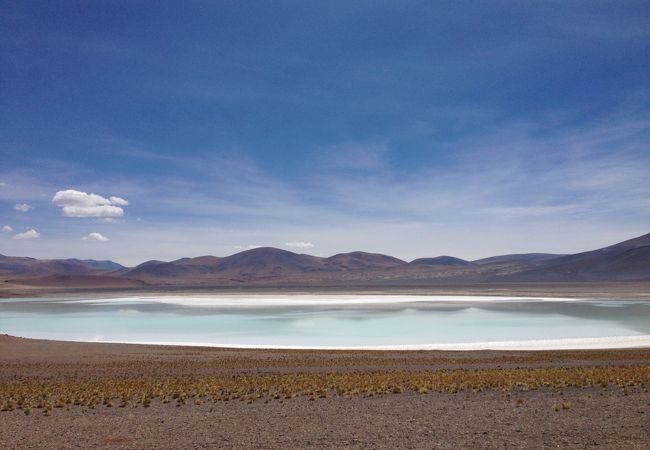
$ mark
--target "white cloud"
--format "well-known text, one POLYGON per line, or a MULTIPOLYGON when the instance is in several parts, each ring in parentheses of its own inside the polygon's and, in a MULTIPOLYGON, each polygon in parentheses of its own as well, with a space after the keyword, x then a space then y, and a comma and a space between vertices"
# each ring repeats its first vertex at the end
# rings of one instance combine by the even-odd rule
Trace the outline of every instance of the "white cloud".
POLYGON ((82 238, 82 240, 87 241, 94 241, 105 242, 109 241, 109 239, 100 233, 96 232, 92 232, 82 238))
POLYGON ((25 203, 21 203, 23 204, 18 204, 14 205, 14 210, 22 212, 27 212, 35 208, 25 203))
POLYGON ((66 217, 122 217, 124 212, 122 208, 110 205, 99 205, 95 206, 84 207, 72 206, 63 206, 63 215, 66 217))
POLYGON ((0 187, 4 187, 7 186, 7 183, 3 182, 0 182, 0 187))
POLYGON ((296 241, 292 242, 287 242, 284 244, 288 247, 299 248, 313 248, 314 244, 310 242, 296 241))
POLYGON ((13 228, 12 227, 8 225, 4 225, 1 230, 3 231, 1 232, 12 232, 13 230, 13 228))
POLYGON ((121 206, 125 206, 130 203, 122 198, 113 196, 106 198, 96 194, 69 189, 57 192, 52 199, 52 203, 62 208, 63 216, 68 217, 121 217, 125 213, 121 206))
POLYGON ((31 229, 25 232, 16 234, 13 238, 15 240, 23 240, 39 238, 41 236, 39 232, 34 229, 31 229))
POLYGON ((249 250, 259 248, 263 247, 260 245, 244 245, 246 246, 241 245, 237 245, 233 247, 236 249, 245 250, 249 250))
POLYGON ((129 204, 129 202, 125 199, 124 199, 120 197, 112 196, 108 199, 113 203, 111 204, 122 206, 128 206, 129 204))

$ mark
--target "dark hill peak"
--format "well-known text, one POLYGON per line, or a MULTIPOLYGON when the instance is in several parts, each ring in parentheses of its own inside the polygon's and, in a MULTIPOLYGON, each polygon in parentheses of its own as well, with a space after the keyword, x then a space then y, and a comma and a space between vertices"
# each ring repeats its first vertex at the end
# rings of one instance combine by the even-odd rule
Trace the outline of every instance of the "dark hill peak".
POLYGON ((286 250, 273 247, 258 247, 242 251, 229 256, 230 257, 240 255, 257 255, 261 256, 284 255, 300 255, 296 253, 286 250))
POLYGON ((325 259, 326 266, 330 269, 350 270, 367 269, 381 269, 399 266, 407 263, 397 258, 383 254, 355 251, 348 253, 340 253, 325 259))
POLYGON ((269 247, 260 247, 254 249, 243 251, 224 258, 220 262, 217 267, 217 271, 222 272, 228 272, 233 274, 233 276, 250 275, 266 276, 282 274, 299 273, 313 271, 318 269, 322 266, 322 262, 321 258, 316 257, 304 254, 299 254, 285 250, 269 247))
POLYGON ((171 262, 174 264, 193 266, 208 266, 217 265, 223 258, 207 255, 205 256, 194 257, 192 258, 188 257, 179 259, 171 262))
POLYGON ((69 262, 82 264, 86 265, 95 269, 101 270, 112 271, 124 269, 125 267, 120 264, 110 260, 98 260, 86 259, 84 260, 72 258, 71 259, 64 260, 69 262))
POLYGON ((474 265, 473 263, 462 259, 445 255, 440 256, 428 258, 421 258, 413 260, 410 264, 417 265, 446 266, 470 266, 474 265))
POLYGON ((150 266, 167 263, 165 261, 157 260, 148 260, 150 261, 146 261, 136 266, 137 267, 145 267, 150 266))

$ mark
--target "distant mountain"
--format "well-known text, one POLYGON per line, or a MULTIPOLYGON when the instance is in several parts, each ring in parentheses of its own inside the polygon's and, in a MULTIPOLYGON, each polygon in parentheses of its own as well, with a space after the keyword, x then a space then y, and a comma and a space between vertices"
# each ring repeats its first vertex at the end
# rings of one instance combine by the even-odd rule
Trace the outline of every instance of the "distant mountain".
POLYGON ((180 264, 176 264, 169 262, 148 261, 131 269, 122 270, 117 273, 121 276, 136 278, 146 278, 151 277, 156 278, 179 277, 184 276, 192 272, 190 269, 180 264))
POLYGON ((474 265, 474 263, 458 258, 450 256, 437 256, 439 257, 423 258, 416 259, 410 262, 410 264, 415 265, 440 266, 470 266, 474 265))
POLYGON ((620 250, 623 249, 633 249, 645 247, 650 246, 650 233, 634 238, 633 238, 611 246, 605 248, 602 250, 609 249, 611 250, 616 249, 620 250))
POLYGON ((269 247, 263 247, 245 251, 223 258, 208 256, 193 258, 184 258, 170 262, 146 262, 134 268, 121 272, 122 276, 149 278, 167 278, 182 277, 198 279, 207 278, 241 282, 253 279, 287 277, 294 278, 306 274, 341 272, 350 271, 374 271, 404 265, 405 261, 390 256, 363 252, 355 252, 338 254, 328 258, 317 257, 269 247))
POLYGON ((400 259, 382 254, 361 252, 360 250, 354 252, 337 254, 325 259, 324 263, 327 268, 333 270, 360 270, 383 269, 394 267, 406 264, 406 262, 400 259))
POLYGON ((560 254, 538 253, 528 253, 526 254, 512 254, 495 256, 472 261, 475 264, 483 265, 486 264, 497 264, 520 263, 544 261, 547 260, 560 257, 565 255, 560 254))
POLYGON ((15 257, 0 255, 0 274, 5 275, 18 275, 43 276, 56 274, 77 275, 88 275, 122 268, 122 266, 111 261, 104 261, 69 259, 40 260, 26 257, 15 257))
POLYGON ((164 264, 166 263, 165 261, 157 260, 150 260, 142 263, 135 267, 144 267, 152 265, 160 264, 164 264))
POLYGON ((650 279, 650 233, 642 236, 596 250, 555 258, 542 262, 537 267, 522 270, 516 274, 512 274, 510 278, 517 281, 616 281, 650 279))
POLYGON ((308 286, 383 285, 388 284, 398 286, 448 284, 532 282, 574 282, 650 280, 650 234, 596 250, 570 255, 562 255, 541 253, 500 255, 471 262, 451 256, 443 256, 416 259, 408 263, 392 256, 358 251, 339 254, 324 258, 268 247, 252 249, 225 257, 207 256, 184 258, 169 262, 151 260, 132 268, 125 268, 115 262, 76 259, 58 260, 40 260, 32 258, 0 256, 0 277, 4 280, 39 285, 54 283, 69 286, 118 286, 163 285, 196 286, 266 285, 270 284, 308 286))
POLYGON ((111 271, 118 270, 126 268, 125 267, 115 262, 108 260, 94 260, 90 259, 86 260, 74 259, 67 259, 66 261, 74 262, 83 264, 99 270, 106 270, 111 271))
POLYGON ((205 256, 194 258, 184 258, 170 262, 147 262, 126 271, 121 275, 130 277, 173 278, 177 277, 196 278, 204 278, 209 275, 214 278, 223 279, 278 276, 305 272, 317 269, 322 266, 321 258, 307 255, 301 255, 288 251, 267 247, 244 251, 224 258, 205 256))
POLYGON ((216 265, 216 272, 222 275, 238 278, 263 277, 291 275, 313 272, 323 267, 323 259, 321 258, 304 254, 297 254, 289 251, 268 247, 262 247, 244 251, 224 258, 216 265))
POLYGON ((212 256, 203 256, 191 258, 182 258, 171 262, 179 265, 192 266, 213 266, 219 263, 223 258, 212 256))

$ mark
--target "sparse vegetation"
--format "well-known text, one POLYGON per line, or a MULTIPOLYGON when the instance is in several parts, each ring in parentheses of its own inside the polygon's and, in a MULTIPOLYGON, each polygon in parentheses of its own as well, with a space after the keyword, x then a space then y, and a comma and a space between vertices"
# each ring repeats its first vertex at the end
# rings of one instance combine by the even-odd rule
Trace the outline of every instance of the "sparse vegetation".
MULTIPOLYGON (((7 382, 0 384, 0 403, 3 411, 38 409, 46 411, 72 404, 92 408, 98 405, 125 407, 130 404, 148 407, 155 398, 166 404, 176 398, 176 406, 185 405, 190 398, 194 402, 239 400, 248 402, 277 400, 282 401, 298 397, 314 400, 333 394, 341 396, 357 395, 368 396, 398 393, 407 391, 423 393, 432 392, 456 393, 461 391, 489 389, 507 391, 545 388, 560 389, 571 387, 616 386, 631 392, 633 387, 643 387, 650 382, 650 366, 554 368, 408 371, 309 373, 270 374, 204 377, 175 377, 80 380, 7 382)), ((556 409, 570 409, 570 402, 562 402, 556 409)))

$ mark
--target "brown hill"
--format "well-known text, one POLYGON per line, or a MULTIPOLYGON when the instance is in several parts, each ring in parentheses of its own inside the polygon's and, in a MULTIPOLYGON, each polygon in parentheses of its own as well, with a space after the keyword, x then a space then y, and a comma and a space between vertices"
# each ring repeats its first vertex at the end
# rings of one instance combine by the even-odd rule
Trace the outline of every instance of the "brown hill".
POLYGON ((458 258, 444 255, 444 256, 433 257, 429 258, 421 258, 413 260, 408 264, 414 265, 437 266, 471 266, 475 265, 471 262, 458 258))
POLYGON ((76 260, 39 260, 31 258, 0 256, 0 275, 5 280, 11 278, 49 280, 65 280, 60 277, 43 278, 54 275, 69 276, 68 281, 83 282, 77 277, 88 277, 84 283, 99 282, 99 277, 120 278, 140 281, 150 285, 225 286, 244 283, 251 284, 324 285, 387 284, 408 286, 415 283, 419 285, 518 282, 578 282, 650 280, 650 234, 596 250, 572 255, 532 254, 516 255, 504 255, 471 262, 449 256, 417 259, 409 263, 391 256, 357 251, 324 258, 267 247, 245 251, 222 258, 211 256, 184 258, 169 262, 149 261, 132 268, 109 271, 102 268, 111 266, 111 262, 76 260))
POLYGON ((596 250, 554 258, 544 261, 536 267, 525 269, 515 274, 510 275, 509 278, 516 281, 610 281, 643 280, 650 279, 650 233, 642 236, 596 250))
POLYGON ((314 272, 323 267, 323 259, 318 257, 304 254, 298 254, 288 251, 270 247, 262 247, 240 252, 222 259, 215 267, 215 272, 223 277, 234 278, 243 278, 247 279, 259 277, 276 277, 314 272))
POLYGON ((0 275, 45 276, 58 274, 71 275, 87 275, 105 273, 123 266, 111 261, 81 260, 77 259, 64 259, 42 260, 26 257, 16 257, 0 255, 0 275))
POLYGON ((207 255, 208 256, 203 256, 191 258, 182 258, 171 262, 178 265, 191 266, 196 266, 211 267, 217 265, 223 258, 207 255))
POLYGON ((356 270, 374 270, 391 268, 405 264, 407 263, 400 259, 388 255, 357 251, 348 253, 341 253, 324 259, 325 268, 335 271, 356 270))
POLYGON ((538 253, 529 253, 525 254, 514 254, 500 255, 481 259, 472 261, 475 264, 483 265, 492 264, 516 264, 537 262, 557 258, 565 255, 560 254, 538 253))

